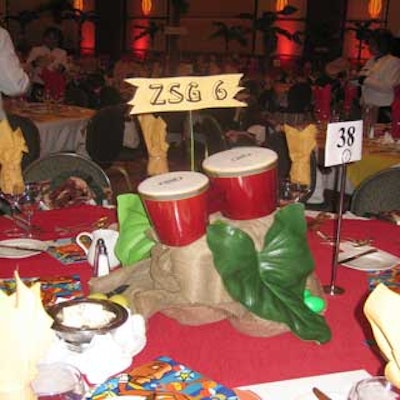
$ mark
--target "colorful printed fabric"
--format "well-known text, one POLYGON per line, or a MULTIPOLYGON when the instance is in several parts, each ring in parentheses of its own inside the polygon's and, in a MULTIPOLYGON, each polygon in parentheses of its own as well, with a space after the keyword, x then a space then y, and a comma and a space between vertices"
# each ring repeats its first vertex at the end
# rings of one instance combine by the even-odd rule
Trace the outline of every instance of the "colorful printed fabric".
POLYGON ((379 283, 383 283, 389 288, 398 293, 400 293, 400 267, 378 272, 370 272, 367 274, 368 280, 369 290, 372 291, 379 283))
POLYGON ((85 398, 89 400, 100 400, 112 398, 118 395, 141 396, 145 398, 164 400, 181 400, 195 398, 198 400, 210 400, 214 399, 223 400, 239 400, 234 391, 210 379, 180 363, 166 356, 162 356, 146 364, 134 368, 127 372, 111 378, 91 391, 85 398))
MULTIPOLYGON (((24 283, 29 286, 39 281, 41 285, 41 296, 44 306, 48 307, 56 303, 58 299, 68 300, 83 297, 83 293, 81 283, 78 275, 74 275, 70 277, 47 277, 23 278, 24 283)), ((9 295, 15 291, 16 285, 15 279, 0 279, 0 290, 2 290, 9 295)))

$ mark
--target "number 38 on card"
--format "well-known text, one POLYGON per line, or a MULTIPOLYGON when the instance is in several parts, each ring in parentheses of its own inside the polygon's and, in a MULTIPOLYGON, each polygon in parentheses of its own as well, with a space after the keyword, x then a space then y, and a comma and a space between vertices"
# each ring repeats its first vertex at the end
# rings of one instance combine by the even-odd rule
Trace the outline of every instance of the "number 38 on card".
POLYGON ((339 122, 328 124, 325 147, 325 167, 335 166, 336 165, 345 164, 356 161, 361 160, 362 156, 363 123, 362 120, 339 122))

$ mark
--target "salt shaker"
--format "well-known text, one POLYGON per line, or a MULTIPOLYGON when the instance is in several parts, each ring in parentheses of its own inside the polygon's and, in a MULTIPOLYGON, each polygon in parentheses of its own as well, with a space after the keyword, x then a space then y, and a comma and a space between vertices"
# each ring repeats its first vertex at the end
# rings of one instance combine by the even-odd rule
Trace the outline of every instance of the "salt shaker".
POLYGON ((110 267, 108 255, 106 246, 104 240, 100 238, 100 239, 97 240, 96 244, 96 248, 94 262, 94 275, 97 277, 108 275, 110 271, 110 267))

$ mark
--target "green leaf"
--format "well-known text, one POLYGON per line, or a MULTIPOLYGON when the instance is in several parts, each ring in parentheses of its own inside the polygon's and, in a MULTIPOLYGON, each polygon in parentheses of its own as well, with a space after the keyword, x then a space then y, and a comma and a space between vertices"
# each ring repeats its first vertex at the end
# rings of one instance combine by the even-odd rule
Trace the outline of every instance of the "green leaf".
POLYGON ((118 196, 117 200, 118 206, 119 236, 115 248, 115 254, 123 266, 131 265, 143 259, 150 257, 151 250, 155 243, 146 236, 146 232, 151 226, 151 225, 139 196, 134 194, 123 194, 118 196))
POLYGON ((304 303, 303 295, 307 278, 314 269, 314 262, 307 243, 306 232, 306 222, 304 216, 304 206, 300 204, 292 204, 278 211, 275 216, 274 222, 266 234, 263 249, 258 253, 251 237, 241 230, 220 222, 215 223, 209 226, 207 232, 207 242, 213 254, 214 263, 224 283, 226 289, 233 299, 240 302, 253 313, 264 319, 285 323, 295 335, 305 340, 314 340, 321 343, 329 341, 331 337, 331 332, 325 321, 324 317, 311 311, 304 303))

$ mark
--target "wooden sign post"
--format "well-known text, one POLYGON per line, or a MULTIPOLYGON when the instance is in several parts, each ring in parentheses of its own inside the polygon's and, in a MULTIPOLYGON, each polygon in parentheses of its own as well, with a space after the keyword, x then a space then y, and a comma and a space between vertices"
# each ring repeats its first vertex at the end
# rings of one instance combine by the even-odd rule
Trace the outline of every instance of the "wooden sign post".
POLYGON ((363 122, 361 120, 355 121, 340 122, 328 124, 325 148, 325 167, 337 166, 340 177, 340 189, 339 206, 336 224, 333 262, 332 263, 330 284, 324 286, 325 293, 332 295, 336 295, 344 293, 344 289, 340 287, 336 286, 336 282, 338 259, 340 248, 340 241, 344 199, 346 182, 347 166, 348 163, 360 160, 362 156, 363 122))
POLYGON ((189 111, 190 141, 191 139, 191 169, 194 170, 194 137, 191 111, 210 108, 242 107, 247 106, 247 104, 235 99, 236 94, 244 88, 238 85, 243 74, 220 74, 222 75, 200 76, 187 76, 160 78, 130 78, 125 81, 137 88, 134 97, 127 103, 133 106, 129 114, 157 113, 160 112, 183 111, 189 111))

